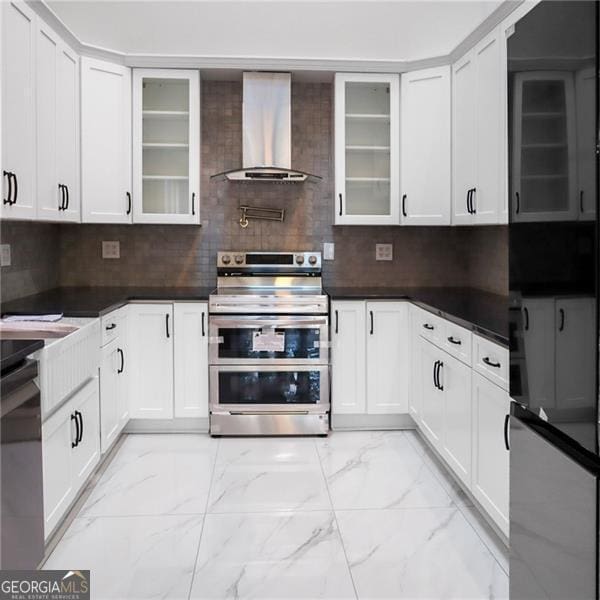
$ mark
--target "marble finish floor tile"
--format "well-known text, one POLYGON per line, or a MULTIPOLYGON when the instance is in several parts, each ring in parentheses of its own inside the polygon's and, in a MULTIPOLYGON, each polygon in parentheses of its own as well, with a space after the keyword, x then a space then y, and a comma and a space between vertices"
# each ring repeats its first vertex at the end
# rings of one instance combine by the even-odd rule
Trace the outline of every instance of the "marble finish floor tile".
POLYGON ((236 598, 276 599, 289 598, 307 599, 328 598, 356 598, 333 511, 314 512, 251 514, 207 515, 198 556, 191 594, 193 599, 236 598))
POLYGON ((165 599, 176 600, 188 598, 204 516, 188 515, 182 516, 92 517, 88 518, 76 518, 57 547, 44 565, 44 569, 71 569, 91 570, 91 597, 96 600, 116 599, 120 600, 165 599))
POLYGON ((411 507, 449 507, 453 501, 430 469, 424 456, 416 451, 402 432, 364 432, 358 433, 335 433, 328 440, 316 442, 334 509, 406 508, 411 507))
POLYGON ((307 439, 300 440, 254 439, 252 440, 227 440, 221 444, 216 463, 207 512, 212 513, 235 512, 262 512, 288 510, 331 510, 331 505, 326 484, 313 440, 307 439))
POLYGON ((353 578, 359 598, 461 599, 508 598, 508 577, 457 508, 448 508, 356 511, 335 511, 353 578))
POLYGON ((178 514, 203 514, 205 510, 218 442, 205 436, 191 435, 151 435, 135 434, 127 437, 117 455, 102 476, 82 509, 82 516, 112 516, 178 514))

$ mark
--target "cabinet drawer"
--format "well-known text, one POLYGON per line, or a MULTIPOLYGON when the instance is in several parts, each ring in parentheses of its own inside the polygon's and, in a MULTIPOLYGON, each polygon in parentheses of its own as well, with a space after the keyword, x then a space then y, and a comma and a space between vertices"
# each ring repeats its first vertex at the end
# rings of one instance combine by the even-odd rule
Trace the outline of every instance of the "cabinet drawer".
POLYGON ((122 307, 109 313, 101 318, 102 342, 101 341, 102 347, 118 337, 121 329, 126 307, 122 307))
POLYGON ((444 329, 444 320, 441 318, 427 311, 417 307, 416 312, 417 330, 422 337, 434 343, 439 346, 442 342, 444 329))
POLYGON ((443 349, 456 358, 470 366, 472 363, 472 332, 446 320, 444 324, 443 343, 443 349))
POLYGON ((488 379, 505 390, 508 390, 509 360, 509 350, 485 338, 475 335, 473 337, 473 365, 475 370, 488 379))

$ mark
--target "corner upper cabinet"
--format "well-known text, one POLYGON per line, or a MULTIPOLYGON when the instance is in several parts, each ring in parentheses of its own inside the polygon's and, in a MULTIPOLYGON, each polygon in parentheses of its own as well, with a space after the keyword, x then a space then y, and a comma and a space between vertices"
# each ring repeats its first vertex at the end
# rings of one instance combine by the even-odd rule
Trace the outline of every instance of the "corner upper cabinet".
POLYGON ((81 58, 81 153, 82 223, 132 223, 131 172, 131 70, 124 66, 85 57, 81 58))
POLYGON ((451 135, 450 131, 451 111, 450 68, 446 66, 405 73, 401 77, 401 113, 400 134, 401 146, 400 150, 401 166, 401 221, 403 225, 451 225, 451 135), (433 168, 435 176, 431 176, 433 168))
POLYGON ((458 225, 496 224, 506 222, 505 201, 506 146, 505 141, 505 93, 503 86, 505 79, 505 55, 501 45, 504 40, 499 26, 453 65, 453 87, 452 110, 453 135, 452 146, 453 168, 453 208, 452 223, 458 225))
POLYGON ((399 76, 394 74, 361 74, 339 73, 335 75, 335 225, 398 225, 400 221, 399 182, 399 76))
POLYGON ((199 195, 200 154, 200 89, 199 72, 192 70, 158 69, 133 69, 133 125, 134 223, 200 224, 199 195))

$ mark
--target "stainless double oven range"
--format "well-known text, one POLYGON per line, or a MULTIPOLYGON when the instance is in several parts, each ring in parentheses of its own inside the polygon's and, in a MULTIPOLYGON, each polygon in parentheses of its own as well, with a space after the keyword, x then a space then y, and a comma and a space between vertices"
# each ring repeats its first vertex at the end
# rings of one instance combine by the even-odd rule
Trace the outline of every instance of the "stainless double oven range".
POLYGON ((218 288, 209 298, 209 351, 210 431, 212 435, 326 435, 329 429, 330 390, 328 297, 322 291, 321 254, 316 252, 219 252, 217 260, 218 288))

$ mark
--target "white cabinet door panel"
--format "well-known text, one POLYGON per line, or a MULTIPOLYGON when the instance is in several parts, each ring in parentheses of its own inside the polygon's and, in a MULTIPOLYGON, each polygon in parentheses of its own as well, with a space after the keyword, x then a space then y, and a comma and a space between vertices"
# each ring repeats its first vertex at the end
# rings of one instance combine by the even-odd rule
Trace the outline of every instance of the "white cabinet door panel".
POLYGON ((437 450, 442 452, 442 446, 444 422, 444 394, 436 385, 437 366, 443 357, 443 353, 428 341, 421 339, 420 352, 421 367, 420 371, 421 381, 421 427, 423 432, 437 450))
POLYGON ((131 73, 130 68, 85 57, 81 61, 81 91, 82 113, 81 131, 82 221, 98 223, 130 223, 132 209, 129 195, 131 191, 131 73))
POLYGON ((472 405, 473 409, 472 424, 473 455, 472 492, 503 532, 508 536, 509 518, 509 452, 506 448, 504 439, 505 421, 510 409, 510 400, 507 392, 477 373, 473 373, 473 386, 472 405))
POLYGON ((208 326, 207 322, 208 312, 208 307, 206 303, 175 303, 174 308, 174 393, 175 417, 208 417, 208 326))
POLYGON ((408 361, 409 337, 408 302, 397 302, 383 301, 381 302, 367 302, 367 407, 368 414, 408 413, 408 361))
POLYGON ((579 220, 594 220, 596 213, 596 194, 597 184, 595 162, 595 153, 596 135, 594 129, 588 125, 594 122, 595 106, 595 91, 596 81, 593 67, 576 72, 575 79, 576 113, 577 117, 577 154, 579 206, 579 220))
POLYGON ((407 225, 449 225, 451 218, 451 139, 450 134, 451 112, 450 67, 437 67, 403 74, 401 80, 401 147, 400 151, 401 163, 401 223, 407 225))
MULTIPOLYGON (((3 2, 0 6, 2 16, 2 171, 14 173, 11 181, 12 189, 11 197, 14 202, 10 205, 3 202, 0 206, 0 215, 5 219, 34 219, 36 215, 36 98, 35 94, 36 52, 36 14, 23 2, 3 2)), ((3 199, 9 199, 9 177, 3 174, 3 199)))
POLYGON ((173 412, 173 304, 131 304, 129 317, 131 329, 130 349, 131 383, 130 418, 143 418, 172 419, 173 412))
POLYGON ((472 414, 471 397, 471 368, 458 360, 446 354, 443 358, 439 376, 440 382, 444 389, 444 419, 443 454, 449 465, 457 475, 468 487, 471 483, 471 418, 472 414))
POLYGON ((337 301, 331 303, 331 324, 332 346, 331 353, 332 373, 332 388, 331 409, 333 414, 362 414, 366 412, 366 335, 365 316, 366 305, 364 301, 337 301))
POLYGON ((102 453, 106 452, 117 438, 119 431, 119 417, 118 413, 119 393, 118 371, 120 368, 121 357, 118 351, 118 339, 116 339, 102 348, 102 360, 100 368, 100 388, 101 406, 100 410, 101 418, 101 431, 102 453))

